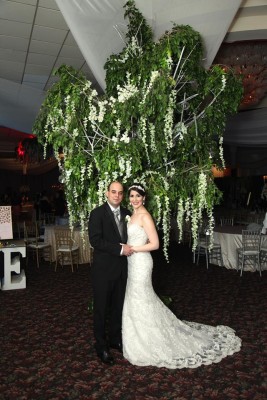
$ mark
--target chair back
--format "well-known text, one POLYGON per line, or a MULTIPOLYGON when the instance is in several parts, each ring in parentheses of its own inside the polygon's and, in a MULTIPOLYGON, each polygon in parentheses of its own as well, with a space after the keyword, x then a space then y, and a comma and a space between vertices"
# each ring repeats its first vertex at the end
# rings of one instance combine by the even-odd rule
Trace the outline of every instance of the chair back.
POLYGON ((74 241, 72 232, 70 229, 66 228, 63 229, 59 227, 55 227, 54 232, 55 233, 56 249, 62 248, 63 247, 67 248, 71 250, 74 244, 74 241))
POLYGON ((19 240, 20 239, 25 237, 25 221, 18 221, 15 226, 15 229, 14 230, 18 236, 19 240))
POLYGON ((207 227, 205 226, 200 226, 198 232, 198 246, 200 246, 204 245, 205 246, 209 246, 210 244, 210 236, 207 232, 207 227))
POLYGON ((41 218, 43 222, 44 225, 51 225, 55 224, 55 217, 54 213, 43 213, 42 218, 41 218))
POLYGON ((233 226, 234 222, 234 218, 220 218, 220 224, 221 226, 226 225, 233 226))
POLYGON ((24 240, 26 244, 36 242, 38 242, 39 234, 38 226, 36 221, 29 221, 25 222, 24 220, 24 240))
POLYGON ((261 241, 261 234, 260 230, 254 231, 256 230, 242 230, 242 245, 243 251, 257 251, 257 253, 260 249, 261 241))

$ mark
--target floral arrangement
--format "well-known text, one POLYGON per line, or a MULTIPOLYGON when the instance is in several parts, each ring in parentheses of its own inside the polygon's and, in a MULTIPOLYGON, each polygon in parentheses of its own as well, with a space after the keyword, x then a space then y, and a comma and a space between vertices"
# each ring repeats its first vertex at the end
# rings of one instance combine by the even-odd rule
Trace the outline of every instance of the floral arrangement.
POLYGON ((223 168, 223 134, 227 115, 236 112, 242 96, 242 84, 230 71, 217 65, 206 71, 201 65, 203 48, 200 35, 190 27, 174 25, 172 30, 165 33, 157 43, 153 41, 152 30, 136 7, 133 0, 129 0, 125 5, 125 16, 128 20, 128 31, 125 38, 125 46, 120 54, 111 55, 105 64, 106 74, 106 93, 100 96, 87 79, 79 72, 68 66, 61 66, 55 73, 60 79, 48 92, 34 126, 34 131, 45 148, 51 143, 56 154, 60 147, 64 154, 64 162, 58 157, 59 166, 64 182, 71 226, 78 220, 85 231, 90 211, 105 200, 105 192, 109 182, 119 180, 128 188, 136 180, 146 187, 148 194, 145 204, 163 233, 163 248, 167 260, 171 215, 177 216, 178 227, 181 234, 184 221, 191 221, 194 250, 196 246, 198 228, 205 215, 208 220, 208 231, 212 234, 214 224, 213 207, 219 202, 221 194, 214 183, 211 171, 212 165, 223 168))

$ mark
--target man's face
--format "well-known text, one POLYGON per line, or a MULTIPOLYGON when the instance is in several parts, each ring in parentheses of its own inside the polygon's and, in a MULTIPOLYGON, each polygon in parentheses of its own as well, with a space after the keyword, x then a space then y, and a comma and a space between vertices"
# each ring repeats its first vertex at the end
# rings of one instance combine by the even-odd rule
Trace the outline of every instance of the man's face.
POLYGON ((122 185, 118 182, 113 182, 110 186, 109 190, 106 193, 106 194, 109 204, 115 208, 117 208, 120 204, 123 198, 123 189, 122 185))

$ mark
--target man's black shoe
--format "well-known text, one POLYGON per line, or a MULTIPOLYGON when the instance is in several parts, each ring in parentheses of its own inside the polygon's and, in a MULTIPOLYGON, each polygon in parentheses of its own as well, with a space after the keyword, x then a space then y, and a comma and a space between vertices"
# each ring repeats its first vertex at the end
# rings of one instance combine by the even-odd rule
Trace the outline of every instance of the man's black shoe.
POLYGON ((110 344, 110 348, 115 349, 122 353, 123 353, 123 350, 122 343, 118 342, 120 343, 116 343, 110 344))
POLYGON ((114 365, 114 359, 111 354, 107 351, 104 351, 100 353, 97 353, 98 357, 100 358, 103 363, 110 365, 114 365))

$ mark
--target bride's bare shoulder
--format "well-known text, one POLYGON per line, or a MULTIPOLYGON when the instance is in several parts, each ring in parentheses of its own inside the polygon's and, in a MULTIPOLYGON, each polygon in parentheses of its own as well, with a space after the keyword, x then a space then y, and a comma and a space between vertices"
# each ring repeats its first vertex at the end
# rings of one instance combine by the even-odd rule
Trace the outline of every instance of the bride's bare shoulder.
POLYGON ((153 219, 151 215, 148 211, 144 212, 142 215, 142 220, 144 221, 148 221, 146 222, 150 221, 153 221, 153 219))

